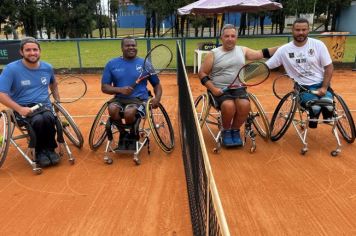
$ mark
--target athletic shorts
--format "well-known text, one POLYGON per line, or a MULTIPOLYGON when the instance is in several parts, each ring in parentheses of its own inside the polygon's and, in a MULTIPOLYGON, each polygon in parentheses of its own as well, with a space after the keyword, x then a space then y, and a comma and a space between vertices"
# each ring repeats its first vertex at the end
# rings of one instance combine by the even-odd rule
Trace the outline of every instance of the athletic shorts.
POLYGON ((112 99, 111 98, 110 104, 113 104, 117 106, 121 110, 118 112, 124 112, 126 108, 135 107, 137 110, 137 114, 139 118, 145 117, 146 113, 145 106, 146 108, 146 101, 138 98, 124 98, 116 97, 112 99))
POLYGON ((220 109, 222 103, 227 100, 244 99, 245 99, 249 100, 248 95, 246 89, 247 88, 240 88, 236 89, 232 89, 225 92, 220 96, 216 96, 212 95, 216 102, 218 107, 216 108, 220 109))

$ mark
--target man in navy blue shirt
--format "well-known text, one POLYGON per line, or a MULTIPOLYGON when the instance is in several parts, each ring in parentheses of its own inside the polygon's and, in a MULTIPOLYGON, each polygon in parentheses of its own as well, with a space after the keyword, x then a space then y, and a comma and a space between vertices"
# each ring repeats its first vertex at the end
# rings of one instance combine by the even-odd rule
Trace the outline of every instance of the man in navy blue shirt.
MULTIPOLYGON (((123 119, 125 120, 125 124, 134 124, 138 115, 142 117, 145 116, 145 107, 144 103, 148 100, 149 95, 147 87, 147 81, 149 81, 153 88, 155 97, 152 100, 152 104, 154 108, 158 106, 162 95, 162 88, 159 79, 157 75, 150 76, 147 80, 143 80, 133 88, 132 86, 142 73, 144 60, 145 59, 137 57, 137 44, 135 38, 127 37, 121 41, 122 56, 111 60, 105 66, 102 78, 102 86, 101 88, 103 93, 116 95, 115 97, 108 107, 109 114, 112 121, 118 124, 119 130, 123 119), (124 116, 120 117, 120 112, 124 116)), ((121 128, 120 133, 119 149, 123 145, 124 140, 127 139, 133 144, 138 139, 137 134, 128 134, 121 128)), ((134 145, 130 145, 132 149, 134 149, 134 145)))
POLYGON ((57 86, 52 66, 46 62, 40 61, 41 50, 40 45, 36 39, 30 37, 22 40, 20 44, 20 52, 22 59, 9 63, 4 69, 0 76, 0 102, 13 110, 19 125, 25 125, 30 131, 33 130, 35 134, 35 141, 31 140, 29 147, 35 148, 35 158, 37 163, 43 167, 53 164, 57 164, 60 159, 57 153, 54 151, 57 146, 55 138, 55 116, 52 111, 51 103, 49 97, 48 88, 50 88, 54 96, 59 98, 57 86), (44 105, 40 112, 31 110, 31 107, 40 103, 44 105))

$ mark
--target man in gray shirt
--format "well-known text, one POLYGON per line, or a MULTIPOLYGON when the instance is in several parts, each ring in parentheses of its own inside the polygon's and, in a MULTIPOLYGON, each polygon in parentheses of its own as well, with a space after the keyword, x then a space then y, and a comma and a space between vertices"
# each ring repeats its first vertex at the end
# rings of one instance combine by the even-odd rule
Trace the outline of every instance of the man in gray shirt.
POLYGON ((228 86, 236 77, 241 67, 245 65, 245 60, 256 60, 271 56, 276 51, 278 47, 268 49, 256 50, 241 46, 236 46, 237 38, 235 25, 227 24, 222 29, 221 38, 222 46, 214 49, 209 53, 207 54, 199 72, 199 77, 202 83, 213 95, 221 111, 223 132, 222 130, 222 144, 227 147, 243 145, 240 135, 240 128, 246 120, 250 110, 250 105, 245 87, 241 87, 237 89, 233 89, 223 92, 222 89, 228 86))

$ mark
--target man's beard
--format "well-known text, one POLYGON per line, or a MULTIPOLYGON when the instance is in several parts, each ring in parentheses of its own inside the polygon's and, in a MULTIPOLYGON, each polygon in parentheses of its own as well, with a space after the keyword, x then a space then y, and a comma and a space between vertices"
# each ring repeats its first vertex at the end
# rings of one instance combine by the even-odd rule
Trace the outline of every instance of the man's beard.
POLYGON ((35 64, 39 62, 38 61, 40 60, 40 57, 37 57, 35 61, 28 59, 30 58, 23 57, 23 59, 27 62, 31 64, 35 64))
POLYGON ((307 37, 305 36, 294 36, 294 40, 300 43, 301 43, 305 41, 307 37), (302 39, 298 39, 301 38, 302 37, 302 39))

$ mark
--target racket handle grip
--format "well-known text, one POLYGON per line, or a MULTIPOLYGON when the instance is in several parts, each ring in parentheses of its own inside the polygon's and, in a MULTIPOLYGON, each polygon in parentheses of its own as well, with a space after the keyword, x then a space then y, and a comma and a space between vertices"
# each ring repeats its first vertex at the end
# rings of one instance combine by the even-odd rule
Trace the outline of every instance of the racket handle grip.
POLYGON ((227 87, 220 90, 224 93, 230 89, 227 87))
POLYGON ((310 93, 316 95, 318 95, 320 93, 316 90, 310 90, 310 93))
POLYGON ((32 112, 36 111, 38 109, 43 106, 41 103, 38 104, 30 108, 32 112))
MULTIPOLYGON (((31 112, 33 112, 37 110, 38 109, 43 106, 42 103, 39 103, 34 106, 30 107, 31 112)), ((26 118, 26 116, 22 116, 22 118, 26 118)))

